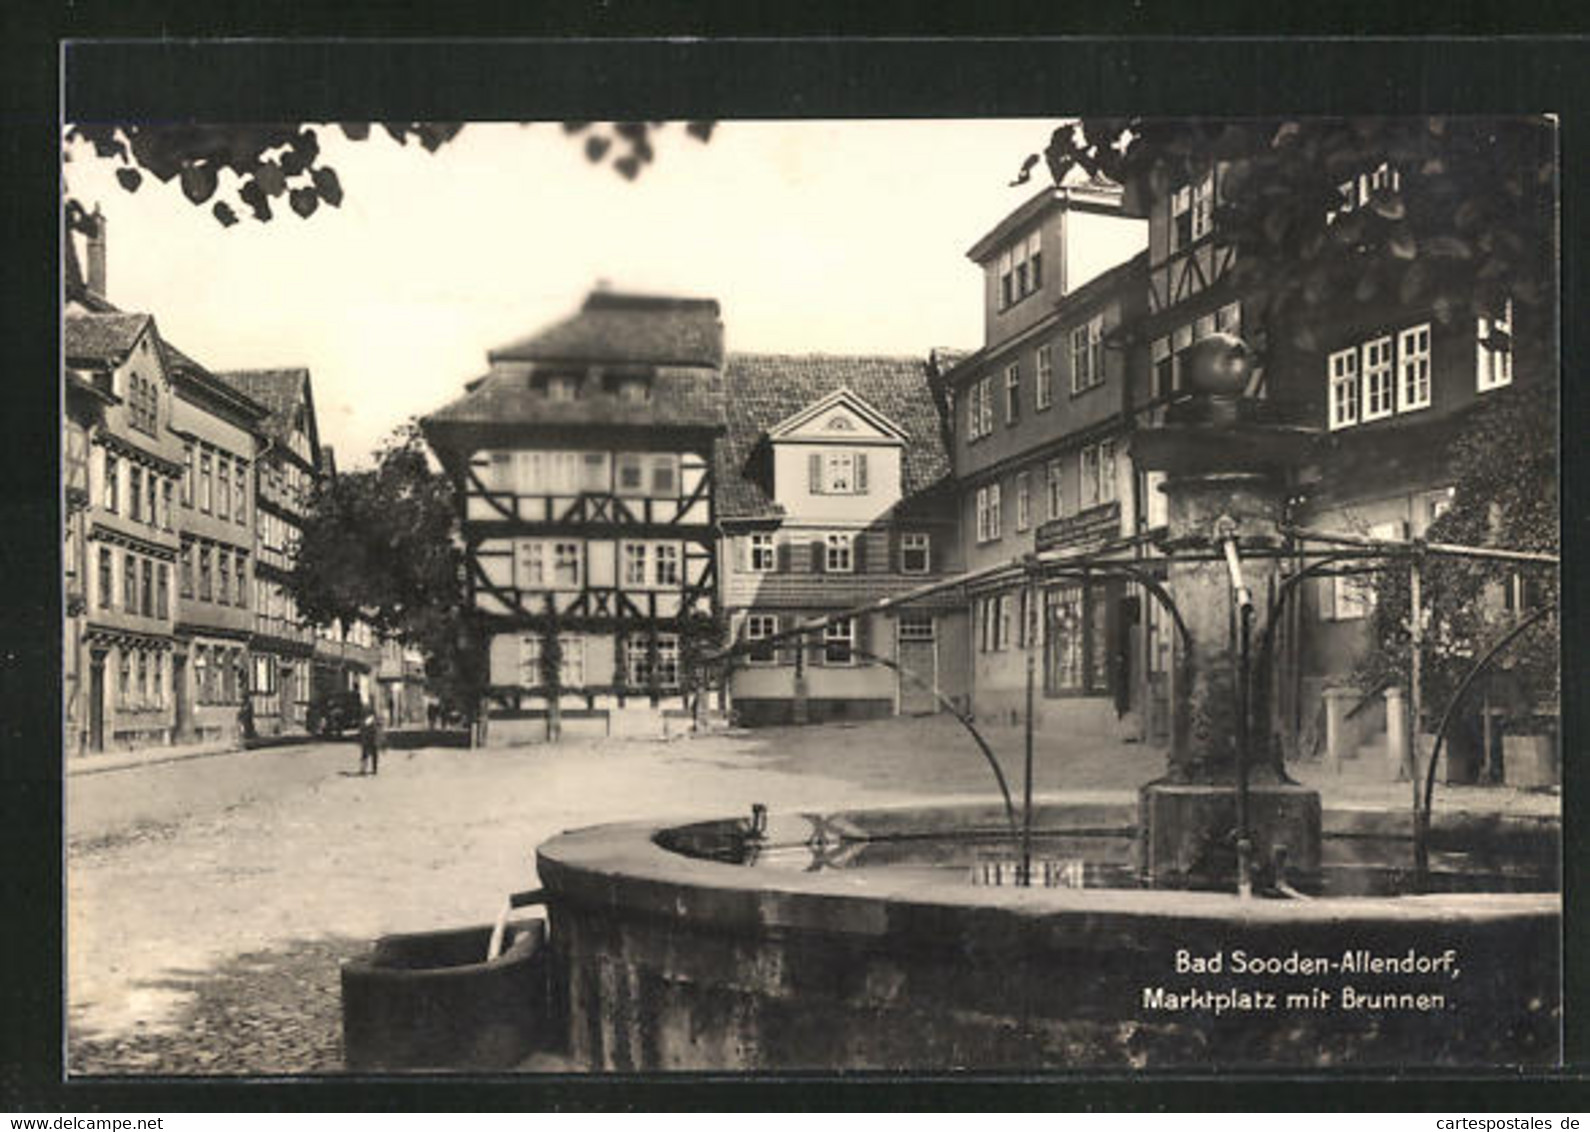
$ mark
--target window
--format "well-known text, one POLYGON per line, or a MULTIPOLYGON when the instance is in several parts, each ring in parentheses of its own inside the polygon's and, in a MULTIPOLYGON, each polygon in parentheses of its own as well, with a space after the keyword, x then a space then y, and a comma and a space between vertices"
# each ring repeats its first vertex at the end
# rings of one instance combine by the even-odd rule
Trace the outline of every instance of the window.
POLYGON ((1086 323, 1072 329, 1070 333, 1071 375, 1071 390, 1074 395, 1101 384, 1104 379, 1102 352, 1103 316, 1097 315, 1086 323))
POLYGON ((569 375, 557 375, 548 378, 546 382, 546 391, 548 399, 555 402, 572 402, 578 398, 579 382, 577 378, 569 375))
POLYGON ((1098 458, 1099 480, 1098 498, 1100 503, 1114 502, 1118 497, 1115 439, 1105 439, 1098 443, 1098 458))
POLYGON ((545 547, 542 542, 534 540, 520 540, 515 544, 514 583, 517 589, 535 589, 544 586, 546 581, 545 566, 545 547))
POLYGON ((902 612, 899 617, 898 632, 900 641, 931 641, 935 639, 933 614, 927 613, 902 612))
POLYGON ((657 586, 677 586, 680 581, 680 549, 678 545, 669 543, 661 543, 654 546, 655 582, 657 586))
POLYGON ((828 533, 825 538, 824 572, 832 573, 852 573, 854 558, 854 535, 846 532, 828 533))
POLYGON ((246 525, 246 472, 245 465, 241 460, 237 460, 234 465, 233 494, 233 514, 236 521, 239 525, 246 525))
POLYGON ((1335 208, 1328 211, 1325 218, 1327 224, 1333 223, 1336 219, 1370 202, 1375 193, 1396 192, 1400 187, 1400 176, 1398 171, 1387 162, 1381 162, 1374 170, 1361 173, 1340 183, 1337 187, 1339 200, 1335 208))
POLYGON ((157 584, 156 616, 162 619, 169 617, 169 565, 162 564, 158 567, 157 584))
POLYGON ((246 584, 245 556, 239 551, 236 556, 235 571, 235 604, 240 608, 247 608, 248 602, 248 588, 246 584))
POLYGON ((581 583, 581 544, 573 542, 559 542, 554 544, 553 581, 555 585, 568 588, 578 588, 581 583))
MULTIPOLYGON (((779 618, 775 615, 754 613, 747 616, 746 623, 745 637, 748 642, 762 641, 776 634, 779 629, 779 618)), ((752 643, 747 655, 747 663, 756 666, 766 666, 776 663, 776 649, 774 644, 770 643, 760 645, 752 643)))
POLYGON ((846 618, 829 623, 824 629, 823 638, 823 664, 843 666, 852 664, 854 659, 854 625, 852 619, 846 618))
POLYGON ((651 383, 644 378, 636 377, 628 377, 620 380, 616 388, 617 397, 621 402, 630 403, 643 403, 650 400, 651 383))
POLYGON ((1047 501, 1046 516, 1051 520, 1061 517, 1063 509, 1063 498, 1062 493, 1063 483, 1062 460, 1055 458, 1048 461, 1046 465, 1046 493, 1047 501))
POLYGON ((108 450, 104 453, 103 476, 103 496, 102 503, 106 510, 116 512, 119 508, 119 459, 108 450))
POLYGON ((200 451, 199 508, 203 513, 209 513, 213 510, 212 471, 212 458, 210 453, 206 451, 200 451))
POLYGON ((105 546, 98 549, 98 604, 101 609, 114 609, 114 574, 113 551, 105 546))
POLYGON ((179 591, 181 598, 193 598, 193 574, 192 559, 195 548, 193 543, 189 542, 183 544, 179 552, 179 591))
POLYGON ((1109 439, 1084 448, 1080 458, 1081 484, 1081 507, 1085 509, 1114 501, 1117 497, 1117 475, 1114 439, 1109 439))
MULTIPOLYGON (((585 637, 579 634, 559 634, 557 683, 560 688, 571 689, 583 688, 586 683, 585 658, 585 637)), ((541 634, 527 634, 520 639, 519 678, 521 685, 528 687, 542 687, 548 683, 543 668, 543 643, 541 634)))
POLYGON ((1334 430, 1358 423, 1359 410, 1358 353, 1356 348, 1331 353, 1328 363, 1330 391, 1330 428, 1334 430))
POLYGON ((1483 392, 1511 384, 1513 371, 1513 317, 1512 302, 1509 298, 1504 304, 1501 312, 1494 317, 1480 317, 1476 324, 1477 389, 1483 392))
POLYGON ((814 494, 867 494, 868 467, 867 453, 845 449, 829 449, 809 456, 809 489, 814 494))
POLYGON ((154 565, 151 559, 142 559, 141 568, 141 601, 140 610, 143 616, 152 618, 155 614, 154 575, 154 565))
POLYGON ((900 571, 905 574, 927 574, 930 570, 930 536, 925 533, 903 533, 901 537, 901 554, 900 571))
POLYGON ((1034 231, 1000 256, 998 270, 998 284, 1001 310, 1006 308, 1042 287, 1041 232, 1034 231))
POLYGON ((1005 369, 1005 388, 1004 405, 1005 423, 1009 426, 1015 424, 1019 418, 1020 408, 1020 373, 1019 362, 1012 362, 1005 369))
POLYGON ((119 651, 118 672, 118 693, 117 702, 119 707, 126 708, 131 707, 131 655, 125 648, 119 651))
POLYGON ((1016 512, 1015 526, 1017 531, 1026 531, 1031 525, 1031 508, 1030 473, 1026 470, 1017 473, 1015 478, 1016 512))
POLYGON ((644 542, 625 542, 623 546, 623 578, 625 587, 641 588, 647 584, 647 569, 648 547, 644 542))
POLYGON ((144 488, 143 469, 133 464, 129 469, 129 493, 130 517, 136 521, 141 521, 144 516, 143 500, 144 496, 144 488))
POLYGON ((123 559, 123 607, 126 612, 133 614, 138 613, 137 574, 137 559, 132 553, 126 553, 123 559))
POLYGON ((605 493, 610 490, 611 485, 610 462, 608 454, 604 452, 586 452, 581 455, 580 485, 581 491, 605 493))
POLYGON ((161 482, 162 510, 162 517, 161 526, 167 531, 174 530, 172 517, 173 501, 173 488, 171 480, 167 479, 161 482))
POLYGON ((1369 585, 1360 577, 1339 575, 1330 578, 1330 600, 1328 609, 1321 609, 1328 620, 1356 620, 1367 617, 1372 607, 1372 592, 1369 585))
POLYGON ((642 455, 631 453, 620 453, 616 459, 618 493, 623 496, 638 496, 645 493, 645 478, 644 461, 642 455))
POLYGON ((1431 326, 1427 323, 1402 331, 1398 337, 1398 412, 1406 412, 1429 407, 1431 403, 1431 326))
POLYGON ((193 666, 196 697, 200 703, 208 703, 210 699, 211 682, 210 677, 209 651, 206 647, 200 646, 195 651, 193 666))
POLYGON ((749 535, 749 546, 748 565, 751 572, 773 572, 776 568, 776 552, 773 534, 758 533, 749 535))
POLYGON ((136 662, 136 685, 134 702, 136 707, 145 708, 149 705, 148 682, 148 657, 146 652, 141 650, 137 653, 136 662))
POLYGON ((675 497, 678 491, 677 458, 671 454, 654 454, 651 459, 651 495, 655 497, 675 497))
POLYGON ((1096 445, 1083 448, 1080 454, 1080 505, 1083 510, 1096 505, 1099 501, 1099 475, 1098 452, 1096 445))
POLYGON ((991 433, 993 429, 993 420, 992 399, 993 377, 983 377, 973 384, 967 399, 969 439, 976 439, 991 433))
POLYGON ((222 604, 227 604, 230 599, 232 590, 231 579, 231 556, 229 552, 223 549, 218 551, 218 567, 219 583, 215 599, 222 604))
POLYGON ((1241 302, 1232 302, 1218 309, 1215 315, 1215 331, 1223 333, 1241 336, 1241 302))
POLYGON ((212 547, 204 546, 199 549, 199 599, 210 602, 213 598, 212 573, 212 547))
POLYGON ((999 484, 995 483, 978 488, 976 494, 976 539, 980 543, 996 540, 1001 537, 1001 490, 999 484))
POLYGON ((655 665, 652 661, 652 651, 647 640, 630 638, 625 647, 625 658, 629 686, 641 688, 650 687, 654 679, 658 688, 677 688, 679 676, 679 647, 677 634, 658 633, 655 639, 655 665))
POLYGON ((979 603, 979 651, 987 652, 1002 651, 1008 648, 1010 640, 1010 596, 1007 594, 982 598, 979 603))
POLYGON ((1084 688, 1086 664, 1083 588, 1077 585, 1065 585, 1045 591, 1046 653, 1046 690, 1053 692, 1076 691, 1084 688))
POLYGON ((676 634, 662 633, 656 637, 656 682, 660 688, 676 688, 679 682, 679 639, 676 634))
POLYGON ((1366 342, 1363 347, 1363 395, 1361 405, 1361 421, 1368 421, 1388 416, 1394 411, 1392 340, 1389 336, 1366 342))
POLYGON ((1212 172, 1195 184, 1181 187, 1171 195, 1171 219, 1172 251, 1178 250, 1208 235, 1212 227, 1212 212, 1214 200, 1214 177, 1212 172))
POLYGON ((1036 350, 1035 408, 1040 411, 1049 408, 1052 403, 1053 393, 1053 360, 1052 345, 1044 344, 1036 350))
POLYGON ((995 649, 1000 652, 1009 648, 1011 637, 1011 623, 1012 601, 1010 593, 998 595, 996 602, 995 649))
POLYGON ((230 461, 224 456, 217 456, 218 474, 217 516, 222 519, 230 519, 230 502, 231 498, 230 477, 230 461))

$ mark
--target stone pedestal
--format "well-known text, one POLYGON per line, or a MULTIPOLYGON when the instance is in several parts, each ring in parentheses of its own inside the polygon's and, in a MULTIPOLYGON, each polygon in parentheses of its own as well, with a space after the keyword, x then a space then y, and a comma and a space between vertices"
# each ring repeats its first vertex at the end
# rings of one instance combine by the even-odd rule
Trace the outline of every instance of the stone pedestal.
POLYGON ((1407 780, 1412 770, 1408 745, 1408 725, 1406 699, 1402 688, 1394 685, 1385 691, 1385 721, 1387 741, 1386 752, 1387 771, 1391 780, 1407 780))
POLYGON ((1348 714, 1357 698, 1357 691, 1348 687, 1331 687, 1324 690, 1325 725, 1324 766, 1333 773, 1339 773, 1343 760, 1352 757, 1353 742, 1351 726, 1348 721, 1348 714))
MULTIPOLYGON (((1237 797, 1230 785, 1154 783, 1143 788, 1140 797, 1143 868, 1159 884, 1188 887, 1227 884, 1236 874, 1237 797)), ((1321 844, 1321 804, 1318 792, 1293 784, 1260 784, 1249 787, 1249 829, 1255 877, 1262 883, 1270 878, 1278 849, 1285 853, 1287 880, 1319 873, 1321 844)))
POLYGON ((1248 634, 1248 664, 1255 660, 1280 583, 1277 558, 1288 467, 1300 454, 1301 430, 1265 419, 1262 405, 1244 397, 1247 348, 1237 339, 1217 334, 1195 346, 1190 368, 1191 397, 1169 407, 1164 425, 1137 433, 1132 453, 1143 470, 1164 472, 1167 503, 1167 586, 1186 630, 1179 647, 1171 749, 1164 779, 1146 786, 1139 797, 1143 869, 1152 882, 1200 887, 1238 884, 1238 844, 1245 833, 1254 880, 1262 882, 1278 851, 1284 851, 1290 871, 1315 872, 1319 867, 1320 805, 1318 794, 1287 781, 1279 764, 1267 756, 1269 720, 1263 695, 1267 673, 1252 672, 1247 691, 1248 719, 1243 714, 1244 617, 1248 634), (1237 802, 1243 780, 1248 784, 1245 816, 1237 802), (1237 588, 1238 581, 1250 602, 1246 615, 1237 588), (1235 576, 1227 554, 1234 549, 1240 578, 1235 576))

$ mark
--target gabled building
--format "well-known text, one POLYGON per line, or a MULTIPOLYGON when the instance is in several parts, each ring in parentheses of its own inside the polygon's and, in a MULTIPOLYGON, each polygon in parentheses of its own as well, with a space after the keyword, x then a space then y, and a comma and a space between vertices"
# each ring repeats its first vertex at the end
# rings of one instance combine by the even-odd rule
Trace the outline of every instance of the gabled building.
MULTIPOLYGON (((994 227, 967 252, 984 276, 985 342, 975 353, 937 368, 932 380, 951 424, 950 452, 960 497, 960 528, 967 569, 980 569, 1042 550, 1081 557, 1110 547, 1133 548, 1163 516, 1160 496, 1132 470, 1130 438, 1141 394, 1142 348, 1131 332, 1143 316, 1148 280, 1144 223, 1123 211, 1121 187, 1101 182, 1045 188, 994 227)), ((1168 735, 1168 641, 1155 611, 1131 581, 1104 576, 1051 582, 1041 591, 1041 608, 1029 611, 1026 586, 1003 584, 976 585, 970 595, 973 708, 980 721, 1014 721, 1025 711, 1028 643, 1041 652, 1041 693, 1036 704, 1039 723, 1091 736, 1165 739, 1168 735)))
POLYGON ((215 375, 227 386, 268 410, 261 424, 264 441, 254 462, 254 574, 251 692, 256 731, 267 736, 305 729, 312 691, 311 680, 315 633, 299 619, 296 604, 282 586, 291 571, 304 515, 313 494, 320 464, 320 449, 309 370, 302 368, 230 370, 215 375))
POLYGON ((467 385, 465 394, 423 420, 424 433, 456 485, 471 601, 487 625, 491 714, 509 735, 551 694, 547 640, 556 636, 561 700, 570 708, 683 705, 686 638, 697 631, 716 644, 718 596, 714 463, 724 424, 723 332, 716 300, 594 292, 573 315, 537 333, 489 352, 490 371, 467 385))
POLYGON ((69 401, 68 436, 66 482, 81 506, 71 517, 81 535, 81 556, 67 564, 79 575, 76 597, 68 587, 68 607, 81 610, 67 645, 74 653, 65 666, 76 678, 68 685, 67 749, 95 751, 170 743, 175 718, 172 673, 175 604, 172 589, 178 542, 173 496, 182 471, 179 443, 169 430, 174 396, 155 321, 150 315, 111 310, 103 300, 69 292, 62 330, 63 366, 69 401))
MULTIPOLYGON (((725 369, 728 433, 720 449, 718 483, 724 607, 734 639, 754 642, 821 615, 898 593, 957 572, 963 562, 942 427, 921 358, 731 354, 725 369)), ((822 636, 752 650, 732 673, 729 690, 735 718, 747 725, 928 713, 939 710, 942 699, 965 702, 967 648, 964 611, 948 593, 903 610, 859 617, 829 626, 822 636)))

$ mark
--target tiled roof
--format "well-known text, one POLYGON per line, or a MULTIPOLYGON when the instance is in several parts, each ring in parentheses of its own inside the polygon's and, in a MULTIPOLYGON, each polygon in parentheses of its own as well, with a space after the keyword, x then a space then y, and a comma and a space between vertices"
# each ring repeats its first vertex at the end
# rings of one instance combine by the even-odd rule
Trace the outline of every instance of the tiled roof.
POLYGON ((314 435, 312 404, 309 389, 309 371, 304 368, 234 370, 215 372, 215 377, 265 408, 268 414, 263 423, 264 432, 278 440, 285 441, 291 433, 294 411, 300 403, 304 404, 310 421, 309 432, 314 435))
POLYGON ((63 356, 68 363, 85 363, 91 365, 103 365, 119 363, 136 342, 150 321, 150 315, 137 313, 107 312, 98 313, 68 314, 63 321, 63 356))
POLYGON ((723 333, 717 300, 596 292, 588 296, 580 312, 531 336, 490 351, 489 360, 603 362, 719 367, 723 356, 723 333))
POLYGON ((470 383, 467 393, 423 419, 427 426, 518 424, 557 426, 595 425, 722 428, 723 420, 724 385, 720 369, 702 368, 664 370, 653 375, 649 400, 633 403, 593 388, 589 381, 577 401, 552 401, 543 390, 533 388, 524 373, 497 371, 470 383))
POLYGON ((729 354, 725 367, 728 432, 718 448, 718 514, 728 518, 773 514, 781 511, 768 493, 770 464, 762 441, 768 429, 838 389, 847 388, 901 428, 908 438, 903 450, 902 491, 907 498, 938 483, 950 470, 937 411, 928 387, 925 360, 919 357, 729 354))

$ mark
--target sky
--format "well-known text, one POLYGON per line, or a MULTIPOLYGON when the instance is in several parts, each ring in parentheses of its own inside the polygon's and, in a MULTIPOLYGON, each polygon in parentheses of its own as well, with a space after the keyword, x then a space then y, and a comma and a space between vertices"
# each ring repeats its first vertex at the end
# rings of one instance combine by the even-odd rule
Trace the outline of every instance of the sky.
POLYGON ((325 162, 337 168, 346 199, 302 221, 283 205, 266 225, 248 218, 226 230, 169 184, 148 179, 129 195, 114 180, 115 164, 80 150, 65 167, 68 191, 108 218, 108 295, 122 309, 153 313, 164 336, 211 369, 306 366, 311 370, 321 441, 336 446, 339 468, 357 467, 392 429, 449 401, 486 368, 486 352, 573 313, 598 280, 618 290, 714 297, 721 302, 728 350, 925 355, 935 345, 974 349, 982 340, 981 273, 964 255, 974 242, 1040 186, 1009 184, 1025 156, 1040 149, 1060 118, 1017 120, 724 122, 703 145, 674 123, 654 139, 658 159, 633 182, 585 160, 582 143, 554 124, 475 123, 435 154, 398 145, 376 130, 366 143, 349 143, 335 126, 318 130, 325 162))

